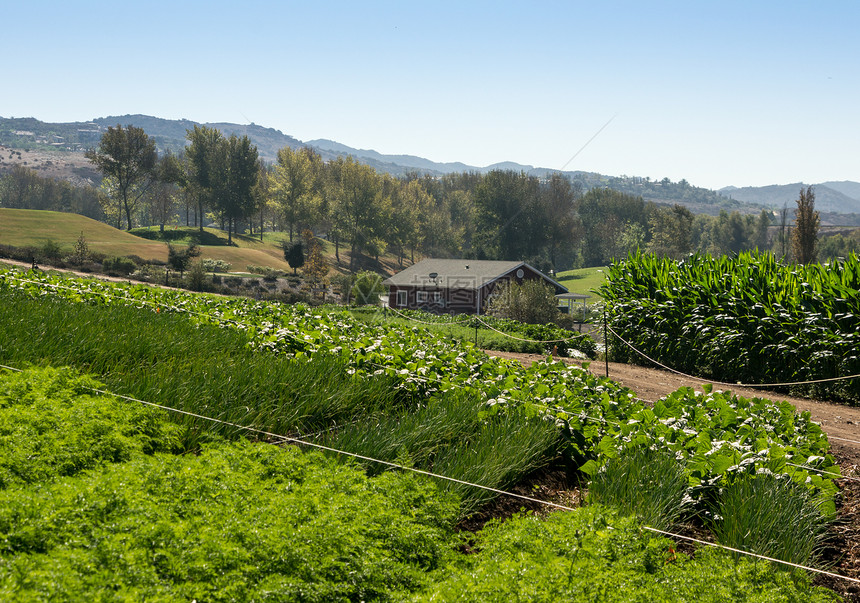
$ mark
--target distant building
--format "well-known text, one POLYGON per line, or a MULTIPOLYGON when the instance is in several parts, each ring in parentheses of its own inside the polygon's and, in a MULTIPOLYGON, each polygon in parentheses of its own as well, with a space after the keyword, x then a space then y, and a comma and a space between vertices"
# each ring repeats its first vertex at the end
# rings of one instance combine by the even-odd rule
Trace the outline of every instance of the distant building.
POLYGON ((512 261, 425 259, 385 280, 384 284, 389 287, 388 306, 395 309, 421 309, 436 313, 484 313, 497 287, 503 282, 515 282, 520 284, 525 280, 542 280, 558 294, 569 293, 565 287, 524 262, 512 261))

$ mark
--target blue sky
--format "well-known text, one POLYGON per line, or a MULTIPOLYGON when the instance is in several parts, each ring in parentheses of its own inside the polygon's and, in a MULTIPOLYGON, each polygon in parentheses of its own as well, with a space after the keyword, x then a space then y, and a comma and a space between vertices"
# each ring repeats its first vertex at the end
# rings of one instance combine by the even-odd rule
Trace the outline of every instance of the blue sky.
POLYGON ((258 123, 303 140, 327 138, 355 147, 483 166, 503 161, 560 169, 608 122, 566 168, 677 180, 711 188, 860 179, 860 3, 852 1, 812 2, 398 2, 149 2, 14 1, 4 2, 1 116, 70 121, 137 113, 202 122, 258 123))

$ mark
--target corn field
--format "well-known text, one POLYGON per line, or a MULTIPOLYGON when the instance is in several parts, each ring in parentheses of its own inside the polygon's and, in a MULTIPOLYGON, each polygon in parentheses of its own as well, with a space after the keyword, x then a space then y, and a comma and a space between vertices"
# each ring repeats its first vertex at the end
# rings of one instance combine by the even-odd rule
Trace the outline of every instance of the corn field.
MULTIPOLYGON (((732 257, 715 257, 697 254, 680 261, 638 253, 612 265, 600 291, 607 305, 609 325, 617 334, 646 355, 673 369, 718 381, 756 384, 805 382, 860 374, 860 258, 854 254, 835 264, 785 265, 768 253, 748 252, 732 257)), ((860 378, 785 387, 790 393, 851 402, 860 402, 860 378)), ((613 341, 610 354, 614 360, 642 363, 648 362, 622 342, 613 341)))

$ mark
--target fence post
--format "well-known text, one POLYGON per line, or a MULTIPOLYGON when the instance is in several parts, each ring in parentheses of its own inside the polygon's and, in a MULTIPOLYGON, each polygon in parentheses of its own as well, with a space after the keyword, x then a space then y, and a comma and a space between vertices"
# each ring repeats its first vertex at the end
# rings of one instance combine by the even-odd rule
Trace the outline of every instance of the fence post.
POLYGON ((604 333, 604 346, 605 368, 605 375, 608 379, 609 375, 608 355, 609 351, 608 325, 607 321, 606 308, 604 303, 603 311, 604 333))

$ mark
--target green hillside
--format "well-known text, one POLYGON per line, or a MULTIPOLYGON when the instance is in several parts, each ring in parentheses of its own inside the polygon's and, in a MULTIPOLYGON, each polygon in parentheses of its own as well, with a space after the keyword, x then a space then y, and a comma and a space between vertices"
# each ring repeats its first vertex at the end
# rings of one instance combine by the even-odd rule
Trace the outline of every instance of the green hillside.
MULTIPOLYGON (((112 256, 126 256, 135 255, 145 260, 167 261, 167 242, 143 238, 80 215, 47 211, 8 209, 0 209, 0 244, 11 245, 16 247, 39 246, 50 240, 60 245, 64 251, 72 252, 75 243, 82 233, 91 251, 112 256)), ((236 269, 244 270, 247 265, 259 265, 285 270, 289 270, 275 239, 263 242, 240 236, 234 238, 235 246, 226 246, 226 236, 214 229, 205 229, 204 242, 201 246, 202 258, 220 259, 231 263, 236 269)))
MULTIPOLYGON (((202 259, 222 260, 231 264, 234 271, 245 271, 248 265, 267 267, 293 272, 282 255, 281 243, 288 235, 284 233, 265 233, 263 242, 256 236, 233 234, 233 243, 228 245, 226 233, 214 228, 204 228, 202 235, 197 227, 166 226, 164 238, 158 235, 158 227, 135 229, 133 234, 81 215, 50 211, 0 208, 0 245, 19 247, 40 247, 50 240, 57 243, 65 253, 71 254, 78 239, 83 234, 90 251, 111 256, 137 256, 144 260, 166 261, 168 254, 167 239, 179 246, 189 244, 193 239, 199 242, 202 259)), ((378 261, 362 256, 358 261, 359 268, 389 274, 396 272, 399 268, 396 258, 383 256, 378 261)), ((326 240, 323 251, 332 271, 336 273, 346 272, 350 262, 349 249, 341 247, 339 255, 340 263, 336 260, 334 245, 326 240)))
POLYGON ((571 293, 590 295, 593 301, 597 301, 601 298, 595 291, 605 281, 604 271, 607 267, 591 267, 560 272, 555 276, 559 283, 568 288, 571 293))

